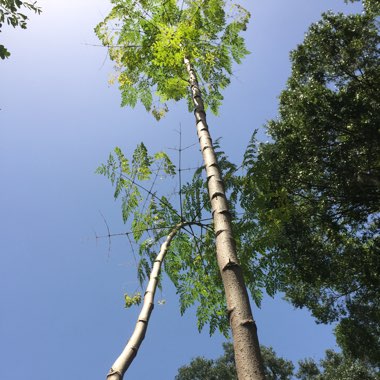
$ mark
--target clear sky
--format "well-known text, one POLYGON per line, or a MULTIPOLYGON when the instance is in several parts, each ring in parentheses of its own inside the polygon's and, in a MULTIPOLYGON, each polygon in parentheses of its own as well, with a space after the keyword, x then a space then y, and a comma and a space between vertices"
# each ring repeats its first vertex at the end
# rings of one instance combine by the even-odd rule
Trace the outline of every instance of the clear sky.
MULTIPOLYGON (((103 48, 90 45, 98 43, 92 28, 108 13, 110 6, 107 0, 38 0, 44 12, 39 16, 32 16, 27 30, 14 30, 5 26, 0 38, 12 53, 10 59, 0 62, 0 172, 1 176, 0 225, 0 380, 21 377, 30 380, 104 379, 109 367, 124 345, 134 326, 139 310, 123 308, 123 293, 132 292, 138 287, 133 256, 127 239, 114 239, 110 249, 106 240, 96 241, 94 231, 100 235, 106 232, 99 210, 104 214, 113 232, 123 232, 119 204, 113 201, 111 186, 105 178, 94 174, 96 168, 116 145, 130 151, 142 140, 153 151, 178 146, 178 127, 182 125, 184 145, 196 142, 193 118, 183 103, 173 105, 167 117, 158 123, 139 106, 133 110, 120 108, 120 98, 117 87, 106 83, 113 69, 103 48)), ((359 11, 359 6, 346 6, 342 0, 242 0, 241 4, 252 12, 252 19, 246 34, 248 48, 252 53, 235 71, 235 78, 227 91, 219 117, 209 116, 210 131, 215 138, 221 136, 223 148, 235 162, 240 160, 250 136, 255 128, 260 128, 260 139, 266 139, 262 126, 268 119, 276 117, 277 98, 290 72, 289 51, 302 41, 308 26, 326 10, 359 11)), ((166 304, 155 308, 145 341, 126 378, 131 379, 173 379, 179 366, 188 363, 193 356, 217 357, 221 352, 222 337, 216 335, 210 338, 207 330, 198 335, 193 309, 180 318, 177 297, 168 285, 158 297, 166 300, 166 304)), ((335 347, 331 327, 316 325, 307 311, 295 310, 279 298, 265 300, 260 310, 254 309, 261 343, 273 346, 277 353, 294 361, 306 357, 320 358, 326 348, 335 347)), ((195 148, 186 152, 188 164, 195 166, 200 163, 199 151, 195 148)))

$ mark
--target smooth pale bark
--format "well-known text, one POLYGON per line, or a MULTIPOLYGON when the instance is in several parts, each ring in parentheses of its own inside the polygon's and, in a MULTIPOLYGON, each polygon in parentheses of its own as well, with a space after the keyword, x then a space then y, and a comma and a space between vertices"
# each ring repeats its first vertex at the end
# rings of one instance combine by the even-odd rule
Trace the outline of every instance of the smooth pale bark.
POLYGON ((258 341, 256 324, 253 318, 249 300, 241 268, 237 258, 235 242, 233 236, 231 219, 222 178, 206 120, 206 115, 200 89, 198 83, 196 74, 189 60, 185 57, 184 61, 189 77, 193 101, 195 107, 194 111, 199 142, 205 165, 207 178, 208 190, 211 203, 216 239, 216 256, 224 287, 229 318, 233 339, 237 374, 239 380, 265 380, 264 370, 258 341))
POLYGON ((143 340, 144 340, 150 317, 152 311, 154 306, 154 298, 157 287, 162 264, 171 242, 174 237, 179 230, 190 223, 183 222, 176 225, 171 231, 164 242, 161 246, 160 251, 156 258, 151 272, 150 277, 144 297, 144 302, 133 333, 123 351, 113 364, 107 376, 107 380, 122 380, 125 373, 134 359, 143 340))

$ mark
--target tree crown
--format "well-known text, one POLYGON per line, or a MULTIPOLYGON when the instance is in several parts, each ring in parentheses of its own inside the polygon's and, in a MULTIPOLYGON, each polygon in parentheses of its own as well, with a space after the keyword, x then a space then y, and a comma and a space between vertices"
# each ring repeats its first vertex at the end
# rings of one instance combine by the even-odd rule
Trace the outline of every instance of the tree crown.
POLYGON ((186 70, 183 61, 185 57, 190 60, 203 84, 202 89, 205 104, 216 114, 223 98, 221 92, 230 82, 233 61, 239 63, 248 52, 240 32, 246 29, 250 14, 240 5, 230 4, 230 13, 226 13, 226 0, 184 0, 180 3, 176 0, 112 0, 114 6, 108 16, 96 26, 95 31, 102 43, 109 48, 110 58, 115 62, 118 73, 117 77, 122 95, 122 106, 135 106, 138 101, 159 120, 168 109, 166 102, 170 100, 178 101, 186 98, 190 109, 192 104, 186 70))

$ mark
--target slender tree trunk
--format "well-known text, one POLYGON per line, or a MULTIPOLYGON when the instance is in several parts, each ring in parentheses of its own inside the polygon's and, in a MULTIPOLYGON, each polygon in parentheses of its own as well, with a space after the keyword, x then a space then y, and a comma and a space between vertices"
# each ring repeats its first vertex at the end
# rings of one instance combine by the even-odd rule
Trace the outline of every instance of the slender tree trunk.
POLYGON ((162 264, 172 240, 180 229, 190 223, 183 222, 176 225, 171 231, 164 242, 161 246, 160 251, 155 260, 145 294, 142 309, 140 313, 133 334, 122 352, 112 366, 107 376, 107 380, 122 380, 125 373, 134 359, 143 340, 144 340, 148 325, 151 313, 154 307, 154 298, 158 282, 160 272, 162 264))
POLYGON ((193 101, 195 108, 194 112, 198 136, 206 170, 208 189, 212 209, 216 242, 216 255, 224 287, 233 339, 237 374, 239 380, 265 380, 264 370, 258 341, 256 324, 253 318, 248 295, 244 281, 242 270, 237 258, 235 242, 233 236, 231 219, 222 178, 206 120, 206 114, 195 71, 186 57, 184 61, 189 77, 193 101))

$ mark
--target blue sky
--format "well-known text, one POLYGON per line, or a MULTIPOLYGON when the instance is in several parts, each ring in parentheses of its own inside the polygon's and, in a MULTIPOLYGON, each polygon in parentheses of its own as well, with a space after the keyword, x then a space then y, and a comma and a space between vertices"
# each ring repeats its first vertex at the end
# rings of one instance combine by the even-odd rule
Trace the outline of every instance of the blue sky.
MULTIPOLYGON (((139 309, 123 309, 123 293, 137 289, 134 261, 127 239, 114 239, 110 251, 106 240, 96 241, 94 231, 99 234, 106 233, 100 210, 115 233, 123 230, 119 205, 113 201, 111 185, 103 177, 93 174, 96 168, 116 145, 130 151, 142 140, 152 152, 178 146, 178 128, 181 123, 184 145, 196 142, 193 118, 183 103, 174 104, 165 119, 158 123, 139 106, 134 109, 121 109, 118 88, 107 83, 112 67, 103 48, 90 45, 98 43, 92 29, 110 10, 107 0, 40 0, 41 16, 32 16, 27 30, 4 29, 0 37, 12 54, 10 59, 0 62, 0 171, 1 175, 0 228, 0 379, 7 380, 20 376, 30 380, 104 379, 109 367, 124 345, 134 326, 139 309)), ((301 42, 308 26, 327 9, 348 11, 359 10, 359 6, 346 6, 342 0, 277 0, 255 1, 244 0, 240 3, 252 12, 252 19, 246 34, 248 48, 252 53, 235 71, 235 77, 226 92, 219 117, 207 116, 213 138, 221 136, 223 148, 233 160, 239 161, 253 129, 260 128, 260 139, 266 139, 262 126, 267 120, 276 116, 277 98, 290 72, 289 51, 301 42)), ((166 304, 155 308, 145 341, 128 374, 127 379, 173 379, 179 366, 188 363, 193 356, 217 357, 221 352, 222 336, 209 337, 207 331, 198 334, 193 310, 180 318, 177 299, 172 287, 168 286, 157 296, 166 300, 166 304)), ((316 325, 307 311, 297 310, 277 298, 265 300, 260 310, 254 309, 261 343, 273 346, 277 353, 295 361, 305 357, 320 358, 326 348, 335 347, 331 327, 316 325)), ((199 152, 195 148, 186 152, 188 164, 195 166, 201 162, 199 152)))

